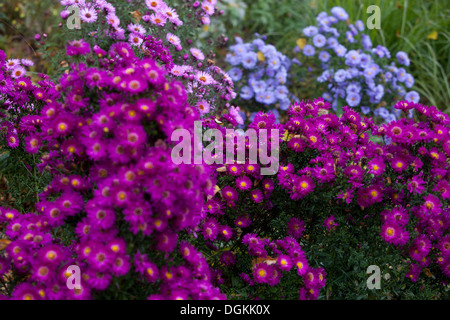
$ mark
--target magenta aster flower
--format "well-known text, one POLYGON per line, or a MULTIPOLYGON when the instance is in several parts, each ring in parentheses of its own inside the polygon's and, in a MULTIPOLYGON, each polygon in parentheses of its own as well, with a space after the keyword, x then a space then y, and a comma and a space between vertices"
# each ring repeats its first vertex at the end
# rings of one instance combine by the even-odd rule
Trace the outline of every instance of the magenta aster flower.
POLYGON ((235 201, 238 199, 238 195, 237 191, 233 188, 228 186, 225 186, 222 190, 222 195, 225 200, 234 202, 235 201))
POLYGON ((86 55, 91 52, 90 51, 90 45, 82 39, 78 40, 73 40, 68 42, 67 49, 67 55, 71 56, 82 55, 86 55))
POLYGON ((328 217, 324 220, 323 226, 327 227, 329 231, 331 228, 338 226, 339 224, 335 222, 336 219, 334 215, 332 215, 328 217))
POLYGON ((442 204, 439 199, 439 198, 432 194, 430 194, 424 197, 425 202, 422 204, 421 209, 426 213, 430 213, 428 214, 435 213, 440 213, 442 209, 442 204))
POLYGON ((17 135, 10 133, 9 133, 6 138, 6 139, 8 146, 15 149, 16 148, 19 146, 19 137, 17 135))
POLYGON ((351 203, 353 198, 354 194, 352 189, 347 189, 347 190, 342 192, 337 195, 337 199, 343 199, 347 204, 351 203))
POLYGON ((293 260, 293 264, 294 266, 297 270, 298 275, 303 276, 306 274, 309 268, 308 262, 304 256, 301 256, 294 259, 293 260))
POLYGON ((14 289, 12 296, 12 300, 40 300, 41 298, 38 292, 37 288, 29 283, 19 283, 14 289))
POLYGON ((235 265, 236 261, 236 257, 234 253, 230 251, 225 251, 221 253, 220 259, 221 263, 226 266, 230 266, 235 265))
POLYGON ((251 225, 252 222, 249 215, 244 215, 239 217, 235 220, 235 224, 237 227, 244 228, 245 228, 251 225))
POLYGON ((219 232, 219 226, 216 219, 212 218, 208 218, 203 224, 202 229, 202 233, 206 240, 213 241, 216 239, 219 232))
POLYGON ((394 244, 397 244, 398 239, 401 232, 400 227, 394 224, 390 223, 385 223, 382 227, 380 235, 386 242, 394 244))
POLYGON ((263 195, 261 191, 262 190, 256 189, 254 190, 252 190, 250 194, 250 197, 254 202, 259 203, 263 201, 263 195))
POLYGON ((288 234, 293 237, 298 239, 299 238, 301 237, 305 229, 304 224, 304 222, 299 219, 300 218, 294 217, 289 220, 287 227, 288 234))
POLYGON ((379 157, 375 158, 368 163, 369 173, 376 175, 374 176, 378 176, 382 175, 385 170, 385 165, 383 159, 379 157))
POLYGON ((292 199, 297 200, 302 198, 310 193, 314 190, 315 185, 313 181, 309 176, 303 175, 304 176, 297 177, 295 180, 295 184, 292 191, 291 197, 292 199))
POLYGON ((402 207, 396 207, 389 211, 386 216, 386 221, 389 222, 404 226, 404 225, 408 224, 409 217, 407 211, 402 207))
POLYGON ((237 179, 236 180, 236 186, 239 190, 244 191, 250 190, 252 186, 252 181, 246 176, 242 176, 237 179))
POLYGON ((271 274, 270 266, 265 263, 257 263, 253 270, 253 275, 256 283, 267 283, 271 274))
POLYGON ((425 188, 424 183, 425 185, 425 181, 422 179, 422 175, 416 175, 418 176, 414 176, 412 179, 408 180, 407 187, 407 188, 409 192, 414 194, 415 193, 420 194, 424 192, 425 188))
POLYGON ((407 164, 406 160, 401 157, 393 157, 395 158, 391 160, 391 166, 396 172, 400 173, 408 167, 408 162, 407 164))
POLYGON ((440 251, 442 256, 445 257, 450 258, 450 235, 445 235, 447 236, 442 237, 439 242, 438 247, 440 251))

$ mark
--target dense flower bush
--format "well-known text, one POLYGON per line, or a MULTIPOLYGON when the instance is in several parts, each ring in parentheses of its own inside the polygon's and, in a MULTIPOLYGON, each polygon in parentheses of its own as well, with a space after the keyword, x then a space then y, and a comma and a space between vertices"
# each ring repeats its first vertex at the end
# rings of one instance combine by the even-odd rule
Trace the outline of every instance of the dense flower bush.
POLYGON ((231 78, 238 89, 240 98, 242 102, 240 106, 244 109, 255 113, 260 110, 273 110, 274 114, 279 114, 277 109, 286 110, 294 98, 288 89, 288 78, 291 62, 289 58, 280 52, 272 44, 266 44, 263 38, 259 37, 248 43, 244 43, 241 38, 236 37, 236 44, 230 46, 225 61, 232 66, 228 73, 231 78))
POLYGON ((299 58, 293 61, 302 66, 303 78, 316 77, 315 85, 319 85, 323 93, 322 97, 332 103, 333 110, 341 109, 345 104, 364 114, 377 116, 387 123, 399 118, 400 114, 394 107, 396 101, 402 99, 418 103, 420 99, 419 94, 411 89, 414 84, 414 78, 406 69, 410 64, 409 56, 404 52, 397 52, 394 56, 386 47, 378 45, 374 48, 369 36, 365 31, 365 26, 361 19, 352 23, 347 12, 342 7, 334 7, 330 14, 323 12, 316 17, 317 25, 312 25, 303 29, 303 33, 307 38, 300 38, 294 51, 301 52, 299 58))
POLYGON ((27 69, 33 66, 33 61, 26 59, 7 59, 6 54, 0 50, 0 103, 1 107, 0 114, 0 167, 3 179, 6 184, 6 192, 1 194, 2 200, 6 204, 18 199, 15 204, 18 209, 28 210, 33 209, 36 198, 37 189, 46 183, 48 178, 45 174, 38 179, 32 179, 31 174, 34 170, 35 158, 34 153, 40 141, 29 138, 29 134, 40 120, 37 116, 44 104, 53 101, 57 95, 53 82, 45 74, 40 74, 33 80, 27 74, 27 69))
MULTIPOLYGON (((346 106, 340 118, 327 111, 331 104, 321 99, 294 104, 288 109, 289 119, 285 125, 276 125, 274 115, 260 112, 249 127, 257 130, 277 128, 284 132, 283 141, 280 147, 280 170, 276 176, 261 176, 257 165, 247 162, 216 166, 221 173, 218 185, 222 190, 207 202, 204 209, 208 214, 199 231, 203 234, 204 245, 218 253, 212 258, 216 271, 216 280, 230 296, 268 298, 317 298, 322 291, 322 298, 344 295, 358 298, 367 294, 365 270, 369 265, 375 264, 386 267, 395 278, 396 288, 401 287, 417 295, 424 294, 443 295, 450 276, 449 243, 450 216, 448 208, 449 188, 447 159, 450 150, 449 117, 436 108, 405 101, 398 102, 395 107, 407 116, 410 109, 417 112, 424 118, 417 122, 407 117, 379 127, 369 118, 364 118, 346 106), (371 134, 393 139, 390 145, 375 143, 368 139, 371 134), (354 273, 354 281, 344 279, 354 273), (301 283, 294 276, 301 277, 301 283), (326 291, 319 290, 326 285, 326 291), (427 290, 423 292, 424 282, 427 290)), ((386 290, 378 296, 396 295, 386 290)), ((247 140, 246 150, 255 147, 247 140)))
POLYGON ((197 48, 198 29, 211 23, 211 17, 223 15, 223 11, 217 9, 217 0, 204 0, 203 2, 150 0, 125 3, 121 1, 94 1, 78 2, 61 0, 61 5, 68 7, 61 12, 61 18, 70 19, 72 13, 68 10, 74 5, 80 8, 81 29, 91 35, 85 40, 93 44, 98 40, 104 38, 116 41, 126 41, 135 48, 150 51, 149 54, 156 59, 155 55, 163 61, 169 59, 172 63, 166 64, 166 68, 170 75, 178 78, 184 84, 189 95, 189 102, 197 107, 202 114, 206 114, 210 112, 220 113, 226 108, 225 104, 236 96, 231 79, 221 68, 215 65, 213 48, 224 46, 228 40, 223 34, 215 39, 209 39, 202 44, 202 48, 197 48), (149 50, 148 45, 149 41, 159 46, 149 50))
MULTIPOLYGON (((182 83, 166 80, 167 72, 152 59, 136 57, 130 44, 119 42, 102 52, 102 56, 93 67, 82 63, 71 64, 71 72, 63 76, 55 88, 61 95, 60 99, 46 103, 28 140, 39 141, 32 152, 41 147, 47 149, 38 168, 52 172, 53 180, 39 196, 36 213, 19 214, 15 209, 1 208, 0 222, 7 222, 6 235, 12 240, 6 249, 7 257, 1 259, 0 273, 5 274, 11 268, 15 274, 26 279, 11 289, 13 299, 83 299, 100 296, 110 286, 109 296, 161 299, 207 299, 224 297, 211 283, 209 267, 202 255, 183 238, 181 231, 195 227, 202 220, 200 213, 204 197, 212 193, 214 186, 208 167, 201 165, 175 165, 170 158, 170 147, 166 139, 176 127, 193 131, 193 121, 199 118, 194 106, 188 106, 186 93, 182 83), (69 290, 66 286, 67 270, 68 265, 78 265, 82 272, 82 289, 69 290)), ((81 40, 71 43, 67 48, 69 54, 82 55, 90 50, 90 46, 81 40)))

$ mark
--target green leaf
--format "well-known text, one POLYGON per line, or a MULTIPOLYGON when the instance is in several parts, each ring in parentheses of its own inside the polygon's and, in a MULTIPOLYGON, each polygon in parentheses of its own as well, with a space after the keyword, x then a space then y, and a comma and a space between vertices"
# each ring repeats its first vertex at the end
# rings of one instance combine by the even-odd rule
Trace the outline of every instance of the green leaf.
POLYGON ((343 113, 343 108, 346 104, 345 100, 339 97, 337 103, 337 107, 336 114, 339 118, 343 113))

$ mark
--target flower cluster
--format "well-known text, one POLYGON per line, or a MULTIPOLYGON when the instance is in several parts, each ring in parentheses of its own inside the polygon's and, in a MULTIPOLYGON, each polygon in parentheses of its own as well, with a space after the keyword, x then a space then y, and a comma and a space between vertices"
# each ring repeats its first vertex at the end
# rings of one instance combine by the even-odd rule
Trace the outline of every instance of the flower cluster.
POLYGON ((54 89, 54 84, 45 74, 39 74, 40 80, 33 84, 30 78, 26 74, 26 68, 33 66, 33 61, 26 59, 7 59, 6 54, 0 50, 0 99, 2 106, 0 113, 0 133, 6 140, 6 145, 11 148, 18 148, 22 136, 31 130, 38 120, 33 114, 39 111, 39 110, 46 101, 52 101, 57 97, 57 93, 54 89))
MULTIPOLYGON (((97 1, 78 3, 62 0, 61 4, 65 6, 76 5, 80 7, 81 21, 91 27, 93 31, 89 33, 94 38, 105 36, 122 41, 127 40, 130 45, 146 52, 148 56, 161 60, 165 63, 170 75, 177 78, 183 82, 187 90, 191 104, 196 105, 201 114, 206 114, 213 110, 220 115, 229 100, 235 98, 236 94, 233 89, 233 83, 227 73, 214 64, 215 53, 211 50, 207 51, 194 47, 193 40, 187 37, 187 29, 199 27, 210 24, 210 17, 222 14, 222 11, 216 10, 217 0, 209 0, 180 3, 158 0, 147 0, 141 4, 135 4, 130 8, 119 5, 115 6, 111 3, 104 1, 97 1), (133 8, 135 15, 131 22, 128 14, 133 8), (101 22, 104 18, 106 22, 106 27, 101 22), (141 16, 141 11, 146 13, 141 16)), ((67 50, 69 55, 80 53, 90 53, 85 51, 88 47, 76 44, 80 47, 76 50, 67 50)), ((225 45, 227 38, 222 34, 217 40, 217 46, 225 45)), ((66 20, 69 16, 69 10, 64 10, 60 15, 66 20)), ((72 43, 70 49, 74 48, 72 43)), ((213 44, 212 39, 209 44, 213 44)))
MULTIPOLYGON (((288 241, 294 249, 300 247, 310 262, 318 259, 324 263, 311 269, 316 279, 326 270, 328 274, 336 272, 333 251, 329 251, 335 241, 344 247, 345 232, 362 229, 364 239, 346 244, 357 251, 362 250, 366 240, 375 251, 391 245, 399 249, 388 256, 386 261, 396 261, 404 277, 417 281, 422 269, 427 276, 433 275, 439 279, 440 284, 448 282, 450 264, 448 255, 450 222, 448 200, 450 196, 447 158, 450 154, 449 117, 436 108, 401 100, 394 107, 406 116, 412 109, 423 119, 417 122, 406 117, 378 127, 371 118, 364 118, 350 107, 344 107, 340 117, 328 112, 330 103, 320 98, 311 101, 303 101, 291 105, 287 111, 289 119, 284 125, 276 124, 272 113, 259 113, 248 128, 258 130, 275 128, 281 130, 280 161, 279 173, 272 176, 259 175, 259 164, 251 164, 248 157, 243 163, 216 165, 220 190, 203 206, 207 217, 199 229, 208 247, 221 254, 211 262, 216 266, 216 283, 239 292, 245 286, 250 286, 249 297, 270 298, 270 293, 261 289, 268 284, 281 297, 292 280, 283 269, 283 263, 292 267, 295 260, 290 251, 280 250, 280 243, 288 241), (375 135, 382 140, 391 139, 389 145, 372 141, 375 135), (238 272, 243 283, 230 280, 238 272)), ((299 291, 301 299, 318 298, 321 281, 313 285, 301 274, 305 287, 299 291)), ((235 147, 249 153, 254 145, 247 136, 244 145, 235 147)))
POLYGON ((236 37, 236 44, 229 47, 229 52, 226 56, 225 61, 233 67, 227 72, 235 84, 239 89, 239 99, 247 101, 256 101, 260 107, 256 110, 253 103, 249 103, 247 107, 250 111, 267 110, 272 109, 272 112, 278 114, 277 107, 282 110, 286 110, 295 98, 288 90, 288 74, 291 66, 291 62, 289 58, 280 52, 272 44, 266 44, 262 38, 257 38, 250 42, 245 44, 241 38, 236 37))
POLYGON ((364 23, 360 20, 350 24, 349 16, 342 7, 334 7, 329 15, 324 11, 317 16, 317 26, 310 25, 302 30, 307 39, 301 38, 293 51, 302 53, 302 58, 296 63, 302 65, 319 65, 320 68, 315 69, 318 83, 326 85, 323 89, 325 93, 321 96, 331 102, 334 110, 345 104, 363 113, 378 116, 386 123, 399 118, 399 113, 393 106, 398 98, 413 102, 418 103, 420 98, 416 91, 406 91, 414 86, 414 78, 405 68, 409 66, 410 60, 405 52, 399 52, 392 58, 391 53, 386 47, 378 45, 374 48, 369 36, 364 33, 364 23), (318 63, 311 64, 312 59, 318 63))
MULTIPOLYGON (((289 136, 288 147, 295 152, 313 149, 320 151, 310 162, 315 165, 303 167, 295 174, 295 167, 291 162, 284 166, 278 176, 279 183, 290 195, 291 199, 296 200, 326 190, 325 184, 339 184, 343 190, 333 196, 346 204, 356 203, 362 210, 381 203, 386 209, 381 212, 383 223, 380 234, 387 243, 406 248, 415 272, 408 275, 416 280, 421 269, 434 265, 436 273, 439 268, 445 276, 449 276, 450 261, 448 259, 448 231, 450 227, 450 213, 446 204, 450 196, 449 190, 447 158, 450 154, 450 139, 449 130, 450 118, 435 107, 430 107, 406 101, 401 101, 394 105, 397 110, 406 114, 413 110, 426 117, 426 121, 416 122, 411 119, 403 118, 377 127, 370 118, 362 119, 360 115, 345 106, 341 118, 328 114, 317 116, 318 106, 314 103, 303 102, 290 108, 288 112, 292 117, 284 126, 289 136), (388 145, 375 144, 368 139, 370 134, 390 139, 392 143, 388 145)), ((337 226, 332 215, 325 222, 337 226)))
POLYGON ((170 299, 181 298, 208 299, 225 297, 211 283, 209 268, 204 258, 191 246, 184 242, 180 245, 181 259, 175 255, 180 232, 196 227, 202 219, 200 213, 205 197, 212 194, 214 185, 209 168, 203 165, 175 165, 171 159, 168 136, 178 127, 193 131, 193 122, 199 118, 195 108, 187 104, 187 96, 182 83, 167 80, 167 71, 150 58, 138 58, 127 42, 117 42, 104 52, 97 65, 89 67, 82 63, 72 64, 70 72, 62 76, 56 88, 62 95, 60 100, 47 102, 41 112, 34 131, 30 132, 28 141, 38 141, 47 151, 38 167, 53 173, 53 180, 39 196, 38 215, 32 213, 21 215, 17 211, 1 208, 0 222, 7 222, 7 235, 12 241, 6 249, 15 273, 32 275, 13 290, 13 298, 84 299, 95 297, 96 293, 106 290, 116 277, 130 276, 135 272, 141 275, 142 295, 152 283, 158 283, 149 299, 170 299), (78 265, 82 273, 81 289, 69 290, 64 283, 71 274, 66 268, 71 265, 78 265), (55 240, 67 238, 67 242, 55 240))

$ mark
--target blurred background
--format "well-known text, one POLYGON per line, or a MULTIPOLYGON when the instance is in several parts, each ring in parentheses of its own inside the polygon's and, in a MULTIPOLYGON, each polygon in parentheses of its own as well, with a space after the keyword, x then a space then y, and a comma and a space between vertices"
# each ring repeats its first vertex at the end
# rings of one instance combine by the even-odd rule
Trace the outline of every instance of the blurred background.
MULTIPOLYGON (((370 35, 375 47, 378 44, 385 46, 392 52, 403 51, 407 52, 411 60, 410 72, 415 77, 415 89, 421 96, 421 103, 436 106, 450 115, 450 0, 315 0, 219 0, 221 8, 225 11, 224 17, 215 20, 216 24, 205 30, 205 38, 210 31, 224 33, 234 42, 233 37, 238 36, 246 40, 252 39, 255 33, 267 36, 267 43, 271 43, 280 51, 291 57, 298 38, 302 37, 302 29, 315 22, 316 15, 323 11, 328 11, 335 6, 341 6, 348 12, 352 21, 360 19, 364 21, 371 15, 366 12, 367 6, 374 5, 380 6, 381 16, 381 30, 373 29, 370 35)), ((61 25, 59 0, 0 0, 0 49, 4 50, 9 57, 32 59, 36 65, 30 70, 37 73, 42 72, 51 75, 54 67, 48 59, 64 46, 65 40, 64 33, 68 30, 61 25), (49 48, 45 54, 36 50, 39 45, 33 36, 38 33, 47 35, 46 43, 49 48)), ((302 92, 301 99, 314 98, 313 93, 302 92)), ((224 56, 226 51, 221 51, 219 55, 224 56)))

